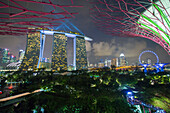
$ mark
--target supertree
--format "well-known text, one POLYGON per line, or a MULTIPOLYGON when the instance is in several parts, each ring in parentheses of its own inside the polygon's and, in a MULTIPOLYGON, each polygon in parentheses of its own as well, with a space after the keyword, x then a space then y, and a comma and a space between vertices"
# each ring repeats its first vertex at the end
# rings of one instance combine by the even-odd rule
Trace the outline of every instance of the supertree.
POLYGON ((52 0, 1 0, 0 3, 0 35, 23 35, 29 32, 35 31, 37 28, 40 29, 53 29, 53 28, 58 26, 67 19, 74 17, 75 14, 79 14, 77 12, 73 12, 75 8, 79 8, 84 6, 78 5, 73 5, 75 4, 75 0, 73 3, 73 0, 64 0, 60 1, 52 0))
POLYGON ((113 35, 136 37, 141 37, 149 39, 157 43, 163 47, 168 53, 170 56, 170 6, 169 8, 170 1, 168 0, 111 0, 96 0, 96 2, 90 2, 92 3, 94 7, 90 9, 91 11, 91 17, 93 18, 93 22, 95 23, 98 28, 106 33, 113 35))

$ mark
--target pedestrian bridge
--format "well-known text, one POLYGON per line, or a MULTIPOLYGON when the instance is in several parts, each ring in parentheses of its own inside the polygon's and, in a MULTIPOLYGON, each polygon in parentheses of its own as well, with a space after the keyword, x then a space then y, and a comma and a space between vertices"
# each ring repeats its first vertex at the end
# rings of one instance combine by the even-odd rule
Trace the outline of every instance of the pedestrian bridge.
POLYGON ((39 89, 37 90, 36 90, 32 92, 28 92, 20 94, 14 96, 8 97, 1 99, 0 100, 0 107, 3 107, 9 105, 14 104, 21 101, 25 99, 26 97, 27 96, 31 94, 37 93, 42 91, 43 90, 39 89))
POLYGON ((137 99, 133 98, 133 96, 131 95, 127 95, 127 100, 129 104, 134 105, 141 105, 143 109, 144 113, 146 113, 145 110, 144 106, 145 107, 148 108, 149 112, 150 113, 152 113, 151 110, 152 109, 157 112, 154 113, 166 113, 166 111, 161 108, 153 106, 154 105, 148 104, 147 104, 137 99))

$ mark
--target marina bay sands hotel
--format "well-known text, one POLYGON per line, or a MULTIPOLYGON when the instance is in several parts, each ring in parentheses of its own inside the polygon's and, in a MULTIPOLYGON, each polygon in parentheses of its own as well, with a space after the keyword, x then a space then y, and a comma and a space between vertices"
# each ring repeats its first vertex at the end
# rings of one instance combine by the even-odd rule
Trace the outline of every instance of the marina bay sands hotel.
POLYGON ((33 70, 38 68, 41 62, 43 57, 44 47, 46 35, 53 35, 52 55, 51 66, 52 71, 61 70, 67 70, 67 40, 68 38, 72 38, 73 40, 73 64, 74 70, 80 70, 86 68, 87 68, 87 58, 85 41, 92 41, 92 39, 78 33, 68 32, 58 31, 40 30, 33 33, 28 33, 27 36, 27 42, 25 55, 19 69, 24 71, 33 70))

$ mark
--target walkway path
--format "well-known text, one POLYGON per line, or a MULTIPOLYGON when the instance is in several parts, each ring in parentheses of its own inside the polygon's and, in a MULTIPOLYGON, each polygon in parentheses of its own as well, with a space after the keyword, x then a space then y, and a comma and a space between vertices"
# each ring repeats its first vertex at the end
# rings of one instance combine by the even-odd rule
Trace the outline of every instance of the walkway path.
POLYGON ((28 95, 35 93, 40 92, 43 90, 39 89, 37 90, 36 90, 32 92, 28 92, 20 94, 14 96, 8 97, 1 99, 0 98, 0 102, 8 101, 12 99, 14 99, 28 95))

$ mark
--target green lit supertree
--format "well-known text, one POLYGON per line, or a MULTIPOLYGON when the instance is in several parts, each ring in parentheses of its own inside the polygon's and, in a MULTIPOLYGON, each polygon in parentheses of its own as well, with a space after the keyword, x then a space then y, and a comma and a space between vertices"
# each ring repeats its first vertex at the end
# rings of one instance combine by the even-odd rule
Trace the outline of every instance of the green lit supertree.
POLYGON ((168 0, 130 0, 132 1, 126 0, 112 0, 114 1, 106 0, 97 0, 97 2, 90 2, 95 6, 89 10, 91 10, 91 16, 93 19, 93 21, 99 29, 107 33, 112 35, 127 36, 141 37, 149 39, 157 43, 163 47, 168 53, 170 56, 170 5, 169 7, 170 1, 168 0))

